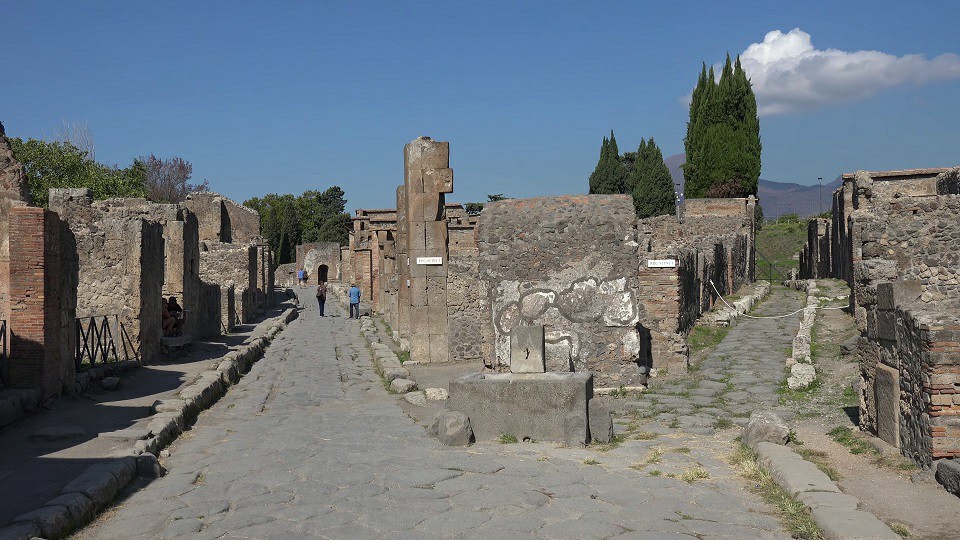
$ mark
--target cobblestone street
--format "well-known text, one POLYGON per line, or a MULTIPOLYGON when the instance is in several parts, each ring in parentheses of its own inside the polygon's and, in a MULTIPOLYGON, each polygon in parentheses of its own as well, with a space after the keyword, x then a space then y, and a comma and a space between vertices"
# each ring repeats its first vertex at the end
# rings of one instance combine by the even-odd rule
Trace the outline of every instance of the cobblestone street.
POLYGON ((335 317, 320 318, 313 303, 272 343, 265 357, 172 447, 166 476, 132 494, 79 534, 78 538, 277 538, 302 537, 340 538, 521 537, 560 538, 788 538, 770 509, 749 492, 719 454, 730 445, 720 441, 679 454, 708 471, 709 478, 692 481, 650 474, 637 462, 649 453, 651 441, 629 440, 613 451, 559 448, 549 444, 480 444, 467 448, 446 448, 427 436, 397 405, 399 397, 386 392, 372 367, 371 359, 355 322, 345 318, 343 311, 328 305, 335 317))

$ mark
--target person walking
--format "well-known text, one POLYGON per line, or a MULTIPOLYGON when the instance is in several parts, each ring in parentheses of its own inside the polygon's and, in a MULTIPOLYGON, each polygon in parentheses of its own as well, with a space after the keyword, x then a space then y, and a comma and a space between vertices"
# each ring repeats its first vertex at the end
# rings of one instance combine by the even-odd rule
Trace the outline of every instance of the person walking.
POLYGON ((305 284, 305 270, 301 268, 297 270, 298 284, 298 288, 303 288, 305 284))
POLYGON ((350 317, 355 319, 359 319, 360 305, 361 292, 356 284, 352 284, 348 292, 350 304, 350 317))
POLYGON ((324 318, 324 312, 325 304, 327 293, 327 287, 326 282, 321 281, 317 288, 316 295, 318 303, 319 309, 319 315, 324 318))

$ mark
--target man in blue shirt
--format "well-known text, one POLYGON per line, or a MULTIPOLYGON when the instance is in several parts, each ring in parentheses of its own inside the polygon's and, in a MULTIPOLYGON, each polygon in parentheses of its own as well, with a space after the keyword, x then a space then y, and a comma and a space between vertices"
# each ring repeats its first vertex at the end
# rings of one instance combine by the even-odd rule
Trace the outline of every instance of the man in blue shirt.
POLYGON ((355 319, 359 319, 359 312, 361 293, 360 289, 355 285, 357 284, 352 284, 348 292, 350 304, 349 311, 350 309, 350 317, 355 319))

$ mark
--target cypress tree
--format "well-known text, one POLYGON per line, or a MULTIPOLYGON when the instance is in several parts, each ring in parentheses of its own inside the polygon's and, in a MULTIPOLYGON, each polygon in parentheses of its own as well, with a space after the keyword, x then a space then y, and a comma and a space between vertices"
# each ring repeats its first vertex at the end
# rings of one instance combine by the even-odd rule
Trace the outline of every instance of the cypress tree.
POLYGON ((589 180, 590 194, 615 194, 624 193, 623 166, 621 162, 615 137, 612 130, 609 140, 605 137, 601 148, 600 157, 596 168, 589 180))
POLYGON ((740 197, 756 193, 760 169, 761 145, 755 95, 738 58, 734 64, 728 54, 718 83, 711 68, 705 78, 703 68, 692 98, 687 136, 685 140, 686 162, 684 166, 685 194, 689 197, 740 197))
POLYGON ((645 218, 660 215, 673 214, 675 210, 674 187, 669 170, 663 160, 662 153, 652 137, 647 141, 642 140, 638 149, 635 164, 629 182, 634 203, 638 218, 645 218))
POLYGON ((598 162, 593 173, 589 176, 589 193, 592 194, 600 193, 599 189, 601 189, 603 172, 606 161, 606 157, 608 153, 608 148, 609 144, 608 139, 604 137, 601 147, 598 162))

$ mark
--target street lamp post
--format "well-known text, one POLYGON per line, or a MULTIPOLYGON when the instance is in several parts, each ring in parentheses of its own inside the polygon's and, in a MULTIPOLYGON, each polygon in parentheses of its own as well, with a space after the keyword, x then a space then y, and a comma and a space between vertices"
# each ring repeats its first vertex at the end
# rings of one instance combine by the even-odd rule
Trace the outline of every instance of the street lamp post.
POLYGON ((677 217, 678 221, 682 223, 680 205, 681 207, 681 200, 683 196, 681 189, 681 185, 679 182, 675 182, 675 213, 677 217))
POLYGON ((822 182, 823 178, 822 177, 818 177, 819 189, 818 204, 819 202, 819 214, 823 214, 822 205, 822 190, 823 186, 822 182))

